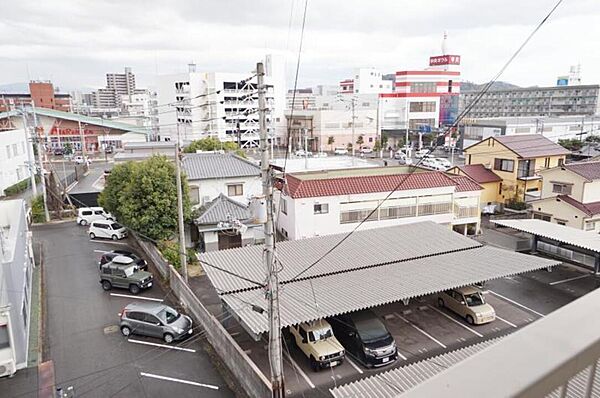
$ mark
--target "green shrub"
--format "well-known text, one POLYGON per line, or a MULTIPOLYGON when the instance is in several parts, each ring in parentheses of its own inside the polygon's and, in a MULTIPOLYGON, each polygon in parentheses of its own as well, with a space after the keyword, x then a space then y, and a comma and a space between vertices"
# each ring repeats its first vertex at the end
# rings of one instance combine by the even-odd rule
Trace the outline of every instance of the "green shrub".
POLYGON ((511 198, 505 205, 505 207, 515 210, 525 210, 526 208, 526 203, 518 199, 514 198, 511 198))
MULTIPOLYGON (((165 259, 178 270, 181 268, 180 257, 179 253, 180 249, 179 243, 174 241, 168 240, 160 240, 157 246, 160 251, 165 259)), ((195 249, 187 249, 187 264, 193 264, 197 262, 196 253, 195 249)))
MULTIPOLYGON (((30 178, 27 178, 11 186, 7 187, 4 191, 6 196, 12 196, 18 194, 27 190, 30 186, 30 178)), ((36 177, 36 181, 39 181, 39 177, 36 177)))
POLYGON ((32 199, 30 204, 31 206, 31 214, 33 223, 41 223, 45 222, 45 214, 43 200, 43 195, 38 195, 32 199))

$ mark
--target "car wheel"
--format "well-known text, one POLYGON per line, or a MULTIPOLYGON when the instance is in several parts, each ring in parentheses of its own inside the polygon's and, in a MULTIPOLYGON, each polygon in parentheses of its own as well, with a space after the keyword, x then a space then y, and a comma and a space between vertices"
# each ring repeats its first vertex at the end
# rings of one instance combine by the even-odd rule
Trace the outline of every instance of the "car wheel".
POLYGON ((132 284, 129 286, 129 290, 132 294, 137 295, 140 291, 140 287, 138 285, 132 284))
POLYGON ((113 241, 119 240, 118 239, 117 235, 112 235, 112 237, 111 237, 113 241))
POLYGON ((108 280, 107 282, 106 280, 102 282, 102 286, 105 291, 111 290, 112 286, 112 285, 108 280))
POLYGON ((471 324, 469 325, 474 325, 475 322, 474 321, 473 317, 471 315, 467 315, 466 318, 467 323, 471 324))
POLYGON ((124 336, 128 337, 131 333, 131 329, 130 328, 126 326, 122 326, 121 328, 121 332, 124 336))
POLYGON ((94 233, 93 232, 89 233, 89 235, 90 239, 94 239, 96 237, 94 233))
POLYGON ((168 344, 173 342, 174 338, 172 334, 168 333, 164 334, 164 341, 168 344))
POLYGON ((310 364, 313 371, 318 372, 319 370, 319 365, 312 355, 310 358, 310 364))
POLYGON ((442 308, 445 307, 445 304, 443 299, 442 298, 438 298, 438 306, 442 308))
POLYGON ((85 226, 87 225, 87 221, 84 219, 80 221, 80 225, 85 226))

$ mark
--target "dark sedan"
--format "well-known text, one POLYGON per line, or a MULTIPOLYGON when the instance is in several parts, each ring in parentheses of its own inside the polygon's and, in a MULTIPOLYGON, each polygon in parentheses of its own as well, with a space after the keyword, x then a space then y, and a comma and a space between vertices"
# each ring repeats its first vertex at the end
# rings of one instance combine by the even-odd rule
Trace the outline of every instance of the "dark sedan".
POLYGON ((142 270, 147 270, 148 266, 146 261, 135 254, 129 251, 123 250, 112 250, 114 251, 105 252, 100 259, 99 263, 99 267, 106 263, 111 261, 115 262, 115 261, 119 262, 119 257, 124 257, 131 260, 133 261, 126 261, 126 263, 131 263, 131 262, 135 263, 138 268, 142 270))

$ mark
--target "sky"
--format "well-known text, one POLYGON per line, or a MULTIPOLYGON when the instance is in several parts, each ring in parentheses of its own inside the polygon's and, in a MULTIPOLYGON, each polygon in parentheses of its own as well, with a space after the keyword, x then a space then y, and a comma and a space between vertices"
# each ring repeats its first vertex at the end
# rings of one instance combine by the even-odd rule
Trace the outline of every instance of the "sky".
MULTIPOLYGON (((4 4, 0 13, 0 85, 39 79, 53 81, 62 91, 79 89, 85 91, 104 86, 106 72, 122 72, 124 66, 130 66, 137 77, 138 87, 154 87, 157 75, 184 72, 191 61, 197 63, 197 71, 248 72, 268 53, 283 54, 286 60, 288 88, 293 85, 305 0, 170 0, 79 0, 23 0, 10 2, 1 0, 4 4)), ((462 79, 478 83, 489 81, 554 5, 557 0, 419 0, 308 0, 304 40, 301 57, 298 87, 307 87, 319 84, 335 84, 351 75, 355 67, 376 67, 384 73, 427 67, 429 55, 440 55, 443 32, 448 31, 448 53, 461 55, 462 79)), ((568 73, 570 65, 581 64, 583 84, 600 84, 600 53, 598 46, 600 35, 600 0, 564 0, 555 13, 537 33, 500 79, 522 86, 555 85, 556 77, 568 73)))

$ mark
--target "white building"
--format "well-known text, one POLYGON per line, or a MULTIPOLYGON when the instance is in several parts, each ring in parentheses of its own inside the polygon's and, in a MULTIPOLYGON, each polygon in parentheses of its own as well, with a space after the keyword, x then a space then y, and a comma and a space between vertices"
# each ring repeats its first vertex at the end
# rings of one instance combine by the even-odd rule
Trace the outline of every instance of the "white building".
POLYGON ((31 300, 32 275, 34 263, 31 239, 31 235, 28 229, 25 200, 8 200, 0 202, 0 335, 0 377, 13 374, 18 370, 27 367, 31 300))
POLYGON ((384 80, 382 73, 377 69, 372 67, 370 68, 358 68, 354 70, 353 79, 346 79, 340 82, 339 92, 343 94, 370 94, 389 93, 393 91, 393 82, 390 80, 384 80))
POLYGON ((26 133, 24 129, 17 129, 13 130, 0 131, 0 196, 4 196, 4 190, 10 186, 26 179, 30 178, 30 173, 28 151, 30 144, 27 139, 26 133))
POLYGON ((440 172, 426 172, 419 170, 411 174, 408 167, 382 167, 378 168, 339 170, 288 174, 286 186, 282 193, 276 196, 281 210, 278 216, 278 229, 281 234, 291 240, 348 232, 352 230, 378 206, 400 181, 405 181, 361 227, 362 229, 382 227, 428 220, 451 227, 455 230, 467 234, 474 234, 479 231, 480 221, 480 186, 468 177, 447 175, 440 172))
MULTIPOLYGON (((158 113, 161 137, 174 137, 179 133, 181 141, 185 143, 207 137, 215 137, 222 141, 239 142, 242 147, 257 146, 259 137, 257 81, 252 72, 242 73, 197 72, 195 64, 190 64, 187 73, 163 76, 159 77, 157 96, 159 105, 173 104, 173 106, 161 107, 158 113)), ((269 87, 266 91, 268 112, 267 121, 270 136, 280 141, 285 131, 284 111, 286 103, 285 67, 283 57, 276 55, 267 55, 265 59, 265 84, 269 87)))

